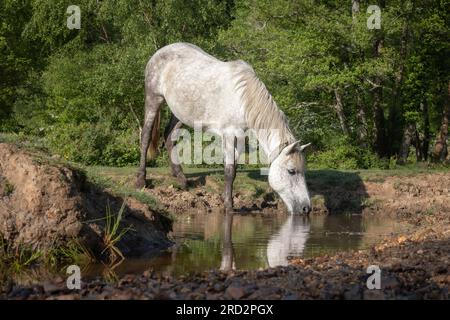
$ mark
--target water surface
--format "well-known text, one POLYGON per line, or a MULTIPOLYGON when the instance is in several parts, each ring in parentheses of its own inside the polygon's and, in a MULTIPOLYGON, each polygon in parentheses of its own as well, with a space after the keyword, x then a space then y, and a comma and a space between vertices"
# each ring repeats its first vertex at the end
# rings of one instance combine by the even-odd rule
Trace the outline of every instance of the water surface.
POLYGON ((241 215, 241 214, 226 215, 222 212, 211 212, 179 215, 173 227, 173 231, 170 236, 175 243, 173 247, 155 258, 137 259, 127 259, 113 271, 118 275, 129 273, 140 273, 146 270, 152 270, 163 275, 180 275, 214 269, 228 270, 233 269, 245 270, 265 268, 288 264, 290 259, 294 257, 300 257, 307 258, 335 252, 366 248, 374 243, 391 234, 406 230, 407 226, 396 221, 385 217, 340 214, 325 216, 290 216, 283 214, 263 215, 259 213, 241 215))

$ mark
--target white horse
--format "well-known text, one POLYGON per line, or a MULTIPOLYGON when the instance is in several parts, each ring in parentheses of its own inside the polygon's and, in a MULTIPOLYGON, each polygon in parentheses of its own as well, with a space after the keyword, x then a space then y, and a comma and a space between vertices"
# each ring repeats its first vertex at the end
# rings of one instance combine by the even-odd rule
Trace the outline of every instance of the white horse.
MULTIPOLYGON (((145 185, 147 152, 151 139, 152 149, 156 148, 159 136, 160 107, 164 99, 173 114, 165 133, 166 144, 170 156, 173 143, 170 137, 173 130, 182 123, 191 127, 200 122, 203 130, 207 130, 221 136, 225 168, 225 185, 224 200, 225 208, 229 209, 233 208, 232 187, 236 172, 236 162, 242 150, 236 141, 243 138, 243 133, 248 129, 254 130, 259 143, 270 161, 269 176, 269 184, 282 198, 290 213, 309 213, 312 208, 304 174, 305 166, 303 151, 309 144, 301 145, 295 139, 290 130, 284 113, 279 109, 264 85, 258 78, 250 65, 243 61, 223 62, 206 53, 198 47, 187 43, 175 43, 162 48, 153 55, 146 66, 145 75, 145 118, 141 136, 141 149, 140 166, 137 174, 136 187, 142 189, 145 185)), ((179 164, 170 159, 172 173, 183 185, 187 182, 179 164)))

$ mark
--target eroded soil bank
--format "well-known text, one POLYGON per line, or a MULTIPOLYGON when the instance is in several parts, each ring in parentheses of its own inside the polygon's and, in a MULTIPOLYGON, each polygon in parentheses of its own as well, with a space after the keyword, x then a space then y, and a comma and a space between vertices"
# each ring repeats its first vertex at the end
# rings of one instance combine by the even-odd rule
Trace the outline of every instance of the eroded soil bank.
POLYGON ((157 211, 132 198, 122 198, 88 181, 83 172, 38 152, 25 151, 11 144, 0 143, 0 234, 2 241, 6 241, 9 250, 20 250, 26 247, 44 253, 59 247, 66 247, 70 241, 75 240, 99 259, 108 252, 105 247, 117 247, 124 256, 139 255, 164 248, 171 244, 166 235, 170 228, 170 220, 157 211), (118 236, 113 229, 114 220, 118 222, 120 229, 127 228, 131 230, 115 241, 107 240, 118 236), (123 206, 122 219, 116 218, 123 206), (108 225, 106 217, 108 213, 112 222, 108 225))
MULTIPOLYGON (((353 173, 326 172, 318 173, 312 172, 309 177, 310 189, 313 195, 316 208, 313 214, 337 214, 341 210, 366 215, 387 215, 415 226, 404 233, 388 237, 368 250, 345 252, 308 259, 294 259, 289 266, 255 271, 238 271, 222 272, 217 270, 178 277, 161 277, 150 270, 140 274, 126 275, 112 282, 99 278, 83 283, 81 291, 66 290, 65 279, 58 278, 42 285, 25 286, 11 285, 3 294, 2 298, 15 299, 206 299, 448 299, 450 286, 450 175, 445 172, 415 173, 398 175, 386 174, 365 176, 353 173), (367 269, 372 264, 381 268, 381 290, 369 290, 366 285, 367 269)), ((273 210, 283 210, 276 197, 265 201, 264 197, 271 197, 270 191, 260 190, 259 182, 250 187, 247 180, 245 189, 241 187, 236 197, 245 202, 241 209, 247 207, 246 201, 259 195, 261 201, 255 206, 262 206, 263 213, 273 210)), ((208 193, 215 191, 211 186, 197 185, 185 192, 190 195, 202 191, 208 203, 208 193)), ((177 203, 177 207, 187 203, 191 209, 197 207, 185 199, 177 203)), ((157 195, 156 190, 162 190, 163 186, 155 186, 147 191, 157 195)), ((176 197, 175 196, 165 203, 169 208, 176 197)), ((164 196, 159 199, 164 203, 164 196)))

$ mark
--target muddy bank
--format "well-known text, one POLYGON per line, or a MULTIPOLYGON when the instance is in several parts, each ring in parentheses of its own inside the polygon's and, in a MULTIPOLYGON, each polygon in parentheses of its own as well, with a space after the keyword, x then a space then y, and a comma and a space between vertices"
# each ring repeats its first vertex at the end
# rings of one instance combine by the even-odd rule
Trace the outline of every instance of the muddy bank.
MULTIPOLYGON (((175 213, 196 212, 209 212, 223 206, 223 201, 222 197, 223 189, 222 172, 217 174, 209 175, 188 175, 188 184, 187 188, 181 188, 173 180, 173 178, 167 175, 149 174, 149 186, 144 190, 153 196, 168 210, 175 213)), ((283 211, 284 207, 282 203, 270 189, 268 184, 260 187, 248 186, 248 185, 235 188, 233 195, 234 208, 236 212, 245 212, 256 211, 264 213, 270 213, 283 211)))
POLYGON ((74 238, 101 259, 106 245, 105 237, 108 233, 105 216, 109 208, 112 218, 116 217, 123 203, 124 207, 123 217, 118 228, 130 228, 116 245, 124 256, 139 255, 167 247, 170 243, 166 235, 170 228, 170 221, 165 216, 132 198, 123 199, 89 182, 83 172, 78 169, 72 168, 42 154, 22 150, 13 145, 0 143, 0 234, 11 248, 27 247, 45 252, 65 245, 74 238))

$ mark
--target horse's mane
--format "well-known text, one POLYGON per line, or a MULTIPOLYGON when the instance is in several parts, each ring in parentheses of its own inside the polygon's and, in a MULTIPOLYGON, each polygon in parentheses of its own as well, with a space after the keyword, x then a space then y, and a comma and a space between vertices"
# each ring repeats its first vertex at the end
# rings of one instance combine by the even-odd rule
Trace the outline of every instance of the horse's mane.
POLYGON ((280 141, 280 148, 284 147, 288 144, 295 142, 295 138, 289 128, 287 119, 284 113, 280 110, 262 81, 257 76, 253 69, 246 63, 239 61, 239 67, 236 73, 236 90, 241 91, 241 99, 244 109, 247 124, 249 128, 257 131, 258 138, 267 141, 271 139, 273 134, 278 134, 280 141), (276 130, 269 130, 271 129, 278 129, 276 130))

